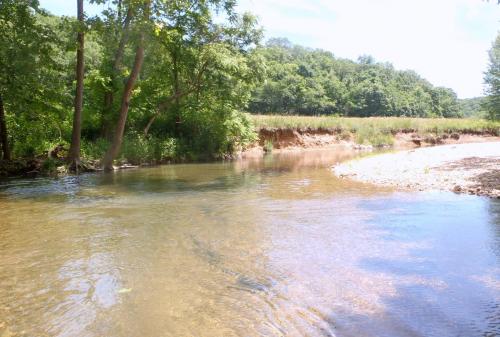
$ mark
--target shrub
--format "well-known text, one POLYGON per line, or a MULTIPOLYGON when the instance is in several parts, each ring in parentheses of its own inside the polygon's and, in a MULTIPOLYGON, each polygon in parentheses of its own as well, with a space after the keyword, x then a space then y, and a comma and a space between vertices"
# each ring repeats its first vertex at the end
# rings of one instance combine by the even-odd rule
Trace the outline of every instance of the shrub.
POLYGON ((63 164, 61 161, 53 158, 48 157, 50 158, 46 158, 41 164, 41 166, 40 168, 43 174, 53 174, 57 173, 57 167, 63 164))
POLYGON ((183 153, 194 154, 199 159, 222 158, 232 154, 237 151, 243 148, 257 139, 257 135, 253 124, 248 115, 228 107, 223 106, 218 108, 203 106, 199 110, 187 109, 183 115, 182 132, 183 153))
POLYGON ((101 159, 104 155, 109 146, 109 141, 99 138, 94 141, 90 141, 84 140, 82 141, 81 150, 81 157, 87 159, 92 160, 101 159))

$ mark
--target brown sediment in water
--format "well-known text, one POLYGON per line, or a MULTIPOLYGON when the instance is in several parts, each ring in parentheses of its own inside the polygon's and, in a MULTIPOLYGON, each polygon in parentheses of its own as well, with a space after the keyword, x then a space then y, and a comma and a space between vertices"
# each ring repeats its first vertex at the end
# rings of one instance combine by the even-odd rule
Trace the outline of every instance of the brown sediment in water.
POLYGON ((347 162, 337 165, 333 168, 334 172, 338 177, 385 186, 391 186, 402 189, 417 190, 448 190, 457 193, 465 193, 500 198, 500 141, 472 144, 458 144, 439 146, 431 148, 409 150, 393 153, 388 153, 347 162))

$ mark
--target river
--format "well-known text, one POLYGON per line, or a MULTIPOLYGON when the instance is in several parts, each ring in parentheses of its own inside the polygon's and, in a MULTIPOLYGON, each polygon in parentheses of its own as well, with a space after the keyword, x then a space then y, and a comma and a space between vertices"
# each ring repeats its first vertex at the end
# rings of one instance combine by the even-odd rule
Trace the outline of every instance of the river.
POLYGON ((224 163, 174 165, 123 171, 112 174, 88 174, 57 179, 13 180, 0 182, 0 336, 350 336, 354 337, 383 336, 500 336, 500 200, 440 192, 406 193, 336 179, 330 169, 331 165, 354 156, 350 152, 320 150, 270 155, 262 159, 250 159, 224 163))

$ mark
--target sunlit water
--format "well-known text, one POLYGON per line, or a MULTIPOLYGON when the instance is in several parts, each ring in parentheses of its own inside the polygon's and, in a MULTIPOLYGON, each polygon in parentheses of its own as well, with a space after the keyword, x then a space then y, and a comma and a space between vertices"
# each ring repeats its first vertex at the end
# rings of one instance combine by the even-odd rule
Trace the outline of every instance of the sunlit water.
POLYGON ((17 180, 0 183, 0 336, 426 336, 500 336, 500 201, 485 198, 444 193, 402 193, 339 180, 333 177, 329 166, 351 155, 331 150, 271 156, 264 159, 224 163, 177 165, 59 179, 17 180))

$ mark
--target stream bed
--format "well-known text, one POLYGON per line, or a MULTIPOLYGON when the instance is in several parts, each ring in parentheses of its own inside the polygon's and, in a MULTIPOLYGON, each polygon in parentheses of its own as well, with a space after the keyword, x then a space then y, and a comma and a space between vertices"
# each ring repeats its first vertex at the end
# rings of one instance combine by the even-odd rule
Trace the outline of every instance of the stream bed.
POLYGON ((209 336, 391 336, 430 336, 443 337, 500 336, 500 200, 441 192, 401 192, 335 178, 330 166, 356 155, 351 152, 324 149, 271 155, 261 158, 222 163, 172 165, 121 171, 113 174, 90 174, 60 178, 19 179, 0 182, 0 336, 209 336))

